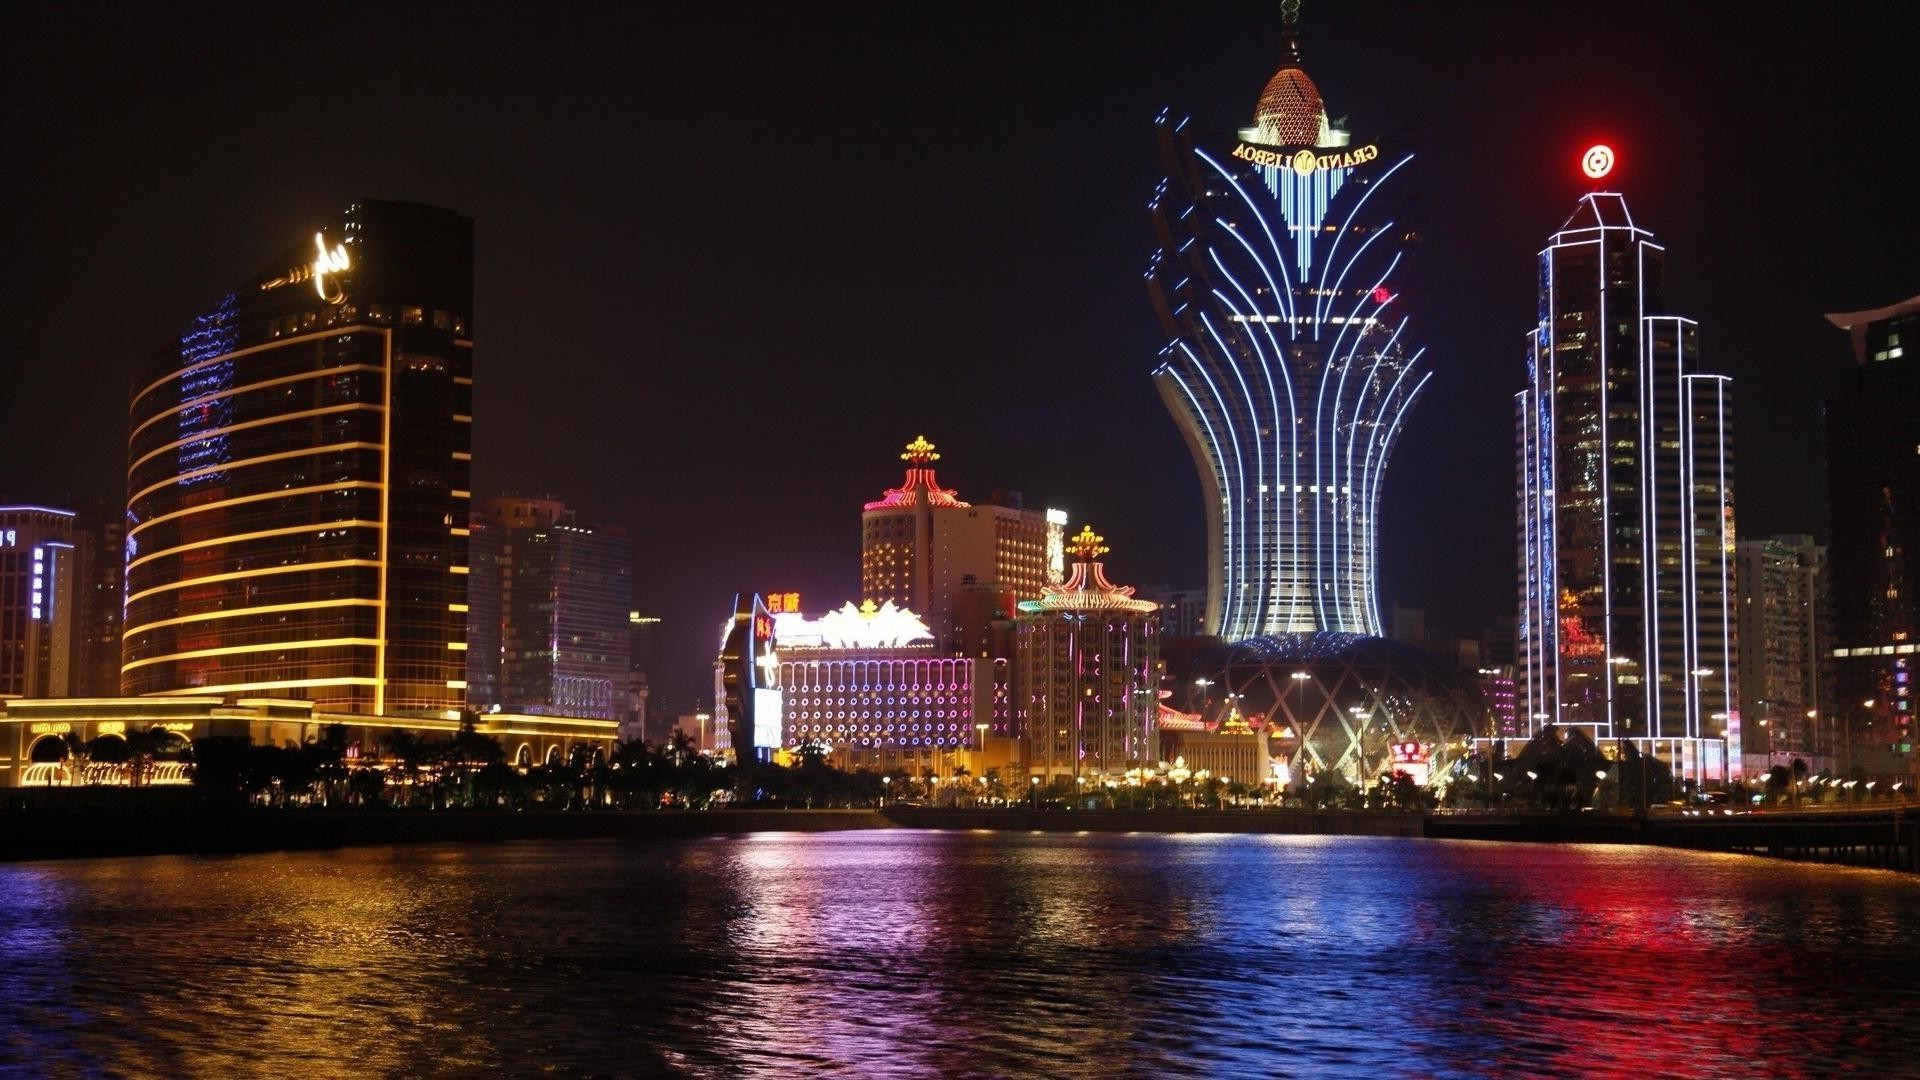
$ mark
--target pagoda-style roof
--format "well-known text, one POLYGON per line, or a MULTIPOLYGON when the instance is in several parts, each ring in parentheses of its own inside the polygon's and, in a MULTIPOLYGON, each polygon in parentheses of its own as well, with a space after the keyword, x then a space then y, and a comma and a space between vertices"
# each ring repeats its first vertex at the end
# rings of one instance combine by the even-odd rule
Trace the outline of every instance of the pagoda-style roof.
POLYGON ((971 504, 959 499, 955 490, 940 488, 932 464, 940 458, 935 446, 922 435, 917 435, 899 457, 909 465, 901 487, 888 489, 882 498, 865 504, 866 511, 917 506, 923 501, 930 506, 965 508, 971 504))
POLYGON ((1061 584, 1047 587, 1040 599, 1023 601, 1019 605, 1022 612, 1068 611, 1105 611, 1150 612, 1158 609, 1158 603, 1133 598, 1135 588, 1128 586, 1116 586, 1106 579, 1103 564, 1095 560, 1110 550, 1104 543, 1104 538, 1094 533, 1090 526, 1083 526, 1081 532, 1068 540, 1065 550, 1075 558, 1071 575, 1061 584))

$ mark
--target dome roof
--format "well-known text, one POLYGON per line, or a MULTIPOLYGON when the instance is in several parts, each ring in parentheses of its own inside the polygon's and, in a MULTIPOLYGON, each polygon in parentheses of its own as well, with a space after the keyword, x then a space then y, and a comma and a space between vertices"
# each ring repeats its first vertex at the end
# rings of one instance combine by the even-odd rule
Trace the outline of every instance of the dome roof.
POLYGON ((1272 145, 1289 146, 1319 146, 1327 129, 1324 104, 1316 85, 1298 64, 1290 61, 1282 66, 1272 77, 1261 94, 1256 108, 1254 120, 1262 141, 1272 145))

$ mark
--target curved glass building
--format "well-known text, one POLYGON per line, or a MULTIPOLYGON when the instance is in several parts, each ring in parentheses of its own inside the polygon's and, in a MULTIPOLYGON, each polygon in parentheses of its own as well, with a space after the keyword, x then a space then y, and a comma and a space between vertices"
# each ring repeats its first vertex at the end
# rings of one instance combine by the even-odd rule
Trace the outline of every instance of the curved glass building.
POLYGON ((121 677, 123 692, 301 699, 331 711, 370 713, 449 712, 464 703, 471 413, 472 221, 449 211, 411 204, 363 201, 286 251, 203 313, 138 375, 131 399, 126 543, 127 589, 121 677))
POLYGON ((1408 407, 1424 385, 1399 283, 1415 233, 1403 212, 1413 154, 1387 140, 1358 144, 1328 120, 1318 89, 1300 65, 1297 38, 1289 24, 1280 67, 1259 98, 1252 127, 1218 138, 1164 112, 1156 122, 1167 173, 1150 204, 1158 246, 1145 277, 1167 338, 1154 379, 1195 460, 1204 488, 1209 553, 1207 623, 1210 632, 1231 641, 1267 634, 1316 632, 1382 633, 1377 597, 1378 502, 1384 471, 1408 407))

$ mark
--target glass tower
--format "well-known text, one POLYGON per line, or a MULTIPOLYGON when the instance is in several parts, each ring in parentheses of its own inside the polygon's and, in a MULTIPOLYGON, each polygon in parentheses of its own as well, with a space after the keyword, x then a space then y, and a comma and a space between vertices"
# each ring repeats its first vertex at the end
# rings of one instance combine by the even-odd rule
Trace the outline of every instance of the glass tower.
POLYGON ((1400 203, 1413 155, 1384 141, 1359 144, 1329 122, 1317 88, 1301 67, 1296 37, 1289 24, 1281 65, 1258 100, 1253 123, 1234 139, 1216 139, 1163 112, 1156 122, 1167 174, 1150 203, 1158 247, 1145 278, 1168 339, 1153 377, 1196 462, 1203 488, 1209 564, 1205 631, 1229 639, 1322 631, 1378 635, 1383 630, 1377 598, 1378 502, 1384 471, 1406 412, 1428 377, 1415 369, 1422 352, 1410 345, 1405 299, 1398 282, 1416 234, 1400 203))
POLYGON ((130 413, 122 690, 131 694, 221 694, 310 700, 324 710, 391 714, 456 711, 464 704, 472 371, 472 221, 449 211, 414 204, 362 201, 289 249, 208 309, 148 364, 136 381, 130 413))
POLYGON ((1692 320, 1665 312, 1663 248, 1635 224, 1622 195, 1595 192, 1586 196, 1539 257, 1538 322, 1528 335, 1528 386, 1516 396, 1520 574, 1517 644, 1519 710, 1530 733, 1550 724, 1582 728, 1595 739, 1689 740, 1689 750, 1669 741, 1650 749, 1685 766, 1691 753, 1710 771, 1717 751, 1703 743, 1738 736, 1732 599, 1734 564, 1730 380, 1698 371, 1698 328, 1692 320))

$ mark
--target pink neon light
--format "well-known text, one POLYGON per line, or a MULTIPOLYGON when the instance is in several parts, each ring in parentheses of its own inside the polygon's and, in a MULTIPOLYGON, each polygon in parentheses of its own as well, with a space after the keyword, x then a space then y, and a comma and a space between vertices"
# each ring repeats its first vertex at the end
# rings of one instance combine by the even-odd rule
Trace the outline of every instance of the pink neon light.
POLYGON ((924 491, 928 505, 944 507, 967 508, 970 504, 957 498, 957 491, 939 487, 933 468, 908 468, 905 481, 901 487, 888 489, 883 499, 866 503, 864 509, 871 510, 913 506, 918 504, 918 493, 924 491))

